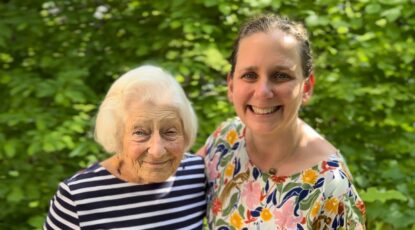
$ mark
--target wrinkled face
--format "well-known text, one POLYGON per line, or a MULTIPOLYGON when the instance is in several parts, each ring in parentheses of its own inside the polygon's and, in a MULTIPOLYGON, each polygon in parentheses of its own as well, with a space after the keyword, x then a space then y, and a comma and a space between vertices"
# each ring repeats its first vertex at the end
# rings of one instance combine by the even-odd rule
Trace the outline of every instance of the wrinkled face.
POLYGON ((244 38, 240 41, 235 70, 233 77, 228 76, 228 98, 233 104, 237 114, 250 130, 254 133, 261 134, 269 134, 274 132, 280 127, 291 124, 296 121, 300 105, 308 99, 307 94, 311 87, 307 87, 308 92, 304 92, 304 85, 306 81, 302 73, 298 41, 292 36, 276 29, 275 31, 267 33, 259 32, 244 38))
POLYGON ((136 173, 137 182, 155 183, 164 181, 174 173, 179 165, 183 156, 185 147, 185 139, 181 120, 176 109, 165 105, 157 105, 148 102, 144 103, 133 102, 126 111, 127 115, 125 121, 123 141, 123 151, 121 156, 126 168, 131 172, 136 173))

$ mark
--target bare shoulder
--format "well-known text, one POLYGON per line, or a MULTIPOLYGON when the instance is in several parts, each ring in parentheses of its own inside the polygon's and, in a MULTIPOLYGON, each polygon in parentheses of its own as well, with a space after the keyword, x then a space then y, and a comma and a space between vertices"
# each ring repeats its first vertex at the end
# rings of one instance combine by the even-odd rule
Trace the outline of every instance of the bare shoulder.
POLYGON ((304 155, 307 155, 307 158, 311 158, 316 162, 323 160, 325 160, 331 155, 337 152, 338 151, 336 147, 334 146, 321 135, 314 129, 312 127, 305 123, 303 123, 303 132, 305 135, 305 140, 302 146, 303 147, 304 155))
POLYGON ((118 162, 117 159, 116 155, 114 155, 106 159, 101 162, 100 163, 102 167, 103 167, 112 174, 115 175, 116 175, 116 170, 117 166, 116 166, 118 162))

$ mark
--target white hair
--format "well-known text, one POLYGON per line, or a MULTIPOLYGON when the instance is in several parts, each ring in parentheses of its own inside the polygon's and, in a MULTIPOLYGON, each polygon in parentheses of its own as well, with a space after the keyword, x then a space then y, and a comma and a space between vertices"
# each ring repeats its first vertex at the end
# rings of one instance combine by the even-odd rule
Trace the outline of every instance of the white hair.
POLYGON ((188 150, 194 143, 196 138, 197 128, 197 118, 189 100, 187 98, 184 91, 178 82, 169 74, 158 67, 149 65, 145 65, 129 71, 116 80, 110 88, 101 104, 97 115, 95 127, 95 139, 107 152, 114 153, 122 153, 122 141, 124 129, 124 120, 127 109, 130 102, 153 102, 157 105, 162 104, 166 104, 177 109, 179 115, 182 122, 186 143, 184 152, 188 150))

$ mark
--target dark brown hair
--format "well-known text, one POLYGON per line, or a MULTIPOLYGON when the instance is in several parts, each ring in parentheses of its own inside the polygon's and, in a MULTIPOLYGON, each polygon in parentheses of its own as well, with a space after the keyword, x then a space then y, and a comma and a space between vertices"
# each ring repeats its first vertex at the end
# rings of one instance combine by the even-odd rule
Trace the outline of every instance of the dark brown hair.
POLYGON ((286 33, 295 37, 299 41, 300 49, 300 55, 302 64, 302 68, 305 79, 311 74, 313 67, 311 51, 310 44, 307 31, 304 26, 300 23, 291 20, 287 18, 280 17, 272 14, 260 15, 262 16, 255 17, 245 23, 241 28, 238 36, 236 40, 230 57, 231 69, 230 75, 233 76, 235 70, 235 66, 237 61, 237 57, 239 46, 240 41, 244 38, 253 34, 260 32, 269 32, 275 30, 280 30, 286 33))

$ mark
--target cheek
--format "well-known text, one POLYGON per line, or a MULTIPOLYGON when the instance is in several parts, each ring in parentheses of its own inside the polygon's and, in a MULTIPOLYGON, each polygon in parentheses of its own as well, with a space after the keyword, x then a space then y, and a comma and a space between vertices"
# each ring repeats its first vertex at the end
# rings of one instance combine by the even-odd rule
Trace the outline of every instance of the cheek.
POLYGON ((139 144, 132 142, 131 142, 126 145, 124 145, 126 150, 125 153, 129 158, 136 159, 138 158, 146 152, 146 148, 143 144, 139 144))
POLYGON ((247 88, 251 85, 244 83, 241 79, 237 79, 233 81, 233 89, 232 91, 235 97, 235 95, 240 95, 244 94, 245 91, 246 93, 247 88))
POLYGON ((173 142, 171 142, 165 145, 167 151, 171 154, 178 158, 181 158, 184 153, 184 139, 180 139, 182 140, 178 140, 173 142))
POLYGON ((234 87, 234 89, 232 97, 232 101, 234 105, 236 108, 237 110, 237 107, 243 105, 245 102, 246 104, 248 99, 249 100, 252 95, 254 91, 250 88, 243 84, 235 84, 234 87))
POLYGON ((301 86, 298 84, 294 84, 296 85, 286 85, 288 86, 284 88, 279 91, 280 92, 280 96, 284 98, 292 100, 292 99, 296 99, 300 98, 302 94, 301 90, 301 86))

